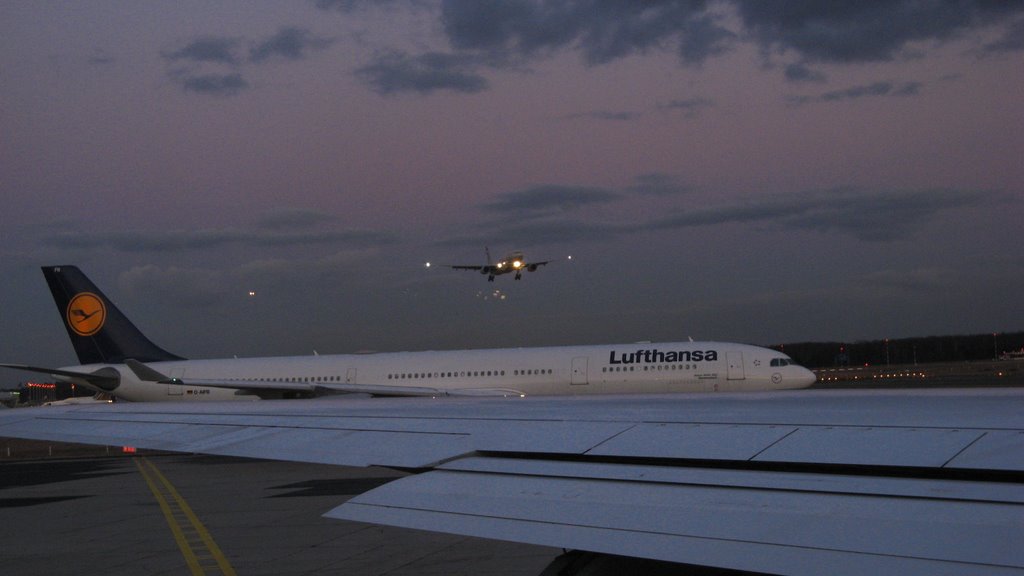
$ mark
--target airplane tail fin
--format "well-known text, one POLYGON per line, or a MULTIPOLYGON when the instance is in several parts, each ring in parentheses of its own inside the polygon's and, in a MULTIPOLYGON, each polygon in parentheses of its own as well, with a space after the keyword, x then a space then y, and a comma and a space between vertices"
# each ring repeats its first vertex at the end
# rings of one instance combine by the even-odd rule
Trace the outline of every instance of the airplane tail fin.
POLYGON ((144 362, 149 362, 184 359, 164 350, 151 342, 76 266, 52 266, 41 268, 81 364, 120 363, 129 358, 144 362))

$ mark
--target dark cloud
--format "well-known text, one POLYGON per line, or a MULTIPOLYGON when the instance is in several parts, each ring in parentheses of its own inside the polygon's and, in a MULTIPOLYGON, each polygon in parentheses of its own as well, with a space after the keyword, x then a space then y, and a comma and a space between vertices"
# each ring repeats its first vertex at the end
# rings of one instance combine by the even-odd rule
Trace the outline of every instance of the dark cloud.
POLYGON ((360 9, 371 8, 391 4, 399 3, 402 0, 314 0, 314 5, 318 8, 324 10, 336 10, 345 13, 350 13, 360 9))
POLYGON ((258 43, 250 49, 249 60, 257 63, 265 61, 273 57, 280 57, 290 60, 300 60, 304 58, 312 51, 320 51, 326 49, 335 42, 331 39, 313 36, 309 30, 291 27, 283 27, 274 35, 269 38, 258 43))
POLYGON ((129 298, 143 298, 149 301, 157 300, 177 306, 202 308, 223 305, 225 298, 230 292, 229 286, 238 284, 225 279, 228 273, 221 271, 190 269, 172 266, 163 268, 150 264, 131 268, 121 274, 118 280, 118 289, 129 298))
POLYGON ((633 232, 632 227, 613 223, 587 222, 574 219, 548 219, 533 221, 527 219, 508 222, 499 228, 500 236, 513 246, 521 246, 539 244, 549 244, 568 245, 573 243, 609 241, 621 235, 633 232))
POLYGON ((1019 2, 1003 2, 984 0, 940 0, 842 1, 827 2, 776 0, 733 0, 744 27, 768 52, 793 51, 806 61, 840 63, 888 61, 895 58, 912 42, 949 40, 970 29, 1004 22, 1007 16, 1022 12, 1024 6, 1019 2))
MULTIPOLYGON (((490 242, 496 239, 515 244, 605 241, 624 236, 657 231, 737 224, 842 234, 869 242, 889 242, 910 238, 919 227, 928 223, 941 213, 997 201, 999 197, 978 191, 947 189, 893 190, 875 191, 846 187, 792 194, 772 195, 746 203, 689 209, 672 214, 649 217, 616 218, 604 221, 582 217, 577 210, 587 205, 607 205, 612 207, 628 201, 632 209, 643 209, 642 198, 666 197, 690 192, 670 175, 648 174, 638 178, 636 183, 620 192, 582 187, 542 186, 502 195, 500 200, 481 206, 485 211, 503 216, 480 224, 479 233, 437 242, 443 245, 470 245, 490 242)), ((652 205, 646 209, 652 212, 662 209, 652 205)))
POLYGON ((637 231, 633 226, 612 223, 588 222, 573 218, 544 218, 536 220, 525 218, 523 219, 501 220, 479 227, 476 231, 451 238, 437 240, 432 244, 443 247, 461 247, 499 245, 522 247, 544 244, 561 244, 565 245, 576 242, 597 242, 611 240, 619 236, 637 231))
MULTIPOLYGON (((518 66, 568 50, 578 51, 588 66, 605 64, 618 59, 654 51, 674 50, 684 66, 700 65, 732 50, 738 42, 757 42, 766 58, 781 54, 796 58, 782 68, 787 81, 824 81, 823 73, 808 67, 812 64, 846 64, 887 61, 909 53, 915 43, 950 41, 982 28, 1006 26, 1013 16, 1024 13, 1024 3, 983 0, 898 0, 817 2, 781 0, 659 0, 643 2, 524 0, 441 0, 440 25, 453 52, 449 54, 429 53, 418 56, 392 52, 356 72, 382 94, 406 92, 429 93, 439 89, 474 93, 489 87, 479 71, 518 66)), ((1000 40, 984 46, 986 52, 1020 50, 1024 45, 1024 24, 1018 19, 1000 40)), ((350 12, 369 4, 353 0, 317 1, 320 8, 350 12)), ((416 6, 421 3, 411 0, 406 3, 416 6)))
POLYGON ((817 96, 795 96, 788 99, 791 104, 798 105, 811 103, 832 102, 872 97, 901 96, 910 96, 918 94, 923 85, 919 82, 906 82, 898 85, 887 81, 883 81, 865 85, 855 86, 839 90, 825 92, 817 96))
POLYGON ((485 90, 488 86, 488 81, 475 71, 478 66, 477 60, 471 56, 431 52, 415 56, 402 52, 391 52, 377 58, 375 62, 357 70, 356 75, 371 86, 374 91, 383 95, 390 95, 407 92, 416 92, 422 94, 428 94, 438 90, 449 90, 465 93, 475 93, 485 90))
POLYGON ((107 52, 102 49, 95 49, 92 54, 88 59, 88 63, 94 65, 107 65, 112 64, 116 61, 107 52))
POLYGON ((294 229, 305 229, 336 220, 334 216, 320 211, 301 209, 282 209, 261 215, 256 224, 261 228, 268 228, 273 230, 294 229))
POLYGON ((192 63, 211 63, 237 66, 242 62, 238 53, 241 42, 238 38, 216 37, 202 37, 194 40, 178 50, 161 53, 164 59, 170 61, 184 61, 192 63))
POLYGON ((1024 18, 1018 18, 1014 24, 1010 26, 999 40, 985 45, 983 50, 987 53, 999 53, 1024 51, 1024 18))
POLYGON ((193 40, 177 50, 166 51, 160 54, 169 66, 167 70, 168 77, 185 91, 199 94, 223 97, 236 95, 251 86, 238 70, 243 61, 239 54, 241 40, 236 38, 204 36, 193 40))
POLYGON ((390 244, 397 241, 392 235, 373 231, 351 230, 328 230, 324 231, 308 230, 285 232, 274 229, 243 230, 235 229, 215 229, 209 230, 93 232, 72 232, 57 234, 46 242, 58 248, 86 250, 106 248, 124 252, 151 253, 180 252, 220 248, 232 244, 239 244, 263 248, 268 248, 310 245, 333 245, 351 248, 368 248, 390 244))
POLYGON ((176 80, 181 86, 186 91, 215 96, 232 96, 248 88, 249 84, 239 73, 217 74, 208 74, 192 75, 188 73, 182 73, 177 75, 172 75, 172 79, 176 80))
POLYGON ((497 200, 478 207, 491 217, 479 222, 476 232, 436 241, 436 245, 449 246, 485 245, 497 241, 510 245, 523 246, 541 243, 552 243, 605 241, 623 235, 646 230, 647 223, 614 218, 607 222, 587 217, 585 209, 593 207, 615 207, 626 201, 635 205, 648 202, 639 198, 665 198, 687 193, 690 189, 670 174, 652 173, 638 176, 634 184, 618 190, 580 186, 540 185, 499 195, 497 200))
POLYGON ((682 61, 691 64, 700 63, 710 56, 722 53, 735 35, 721 26, 716 16, 707 11, 708 2, 698 1, 624 2, 589 1, 565 2, 524 0, 510 1, 445 0, 442 4, 442 23, 450 43, 456 50, 487 52, 500 61, 516 61, 526 58, 545 55, 567 48, 579 49, 588 64, 602 64, 616 59, 676 43, 682 61))
POLYGON ((739 36, 718 24, 718 18, 710 15, 690 18, 680 29, 680 38, 679 55, 684 64, 701 64, 711 57, 727 53, 732 47, 733 41, 739 36))
POLYGON ((769 198, 761 202, 688 211, 652 222, 650 228, 667 229, 738 223, 764 223, 799 229, 844 233, 865 241, 892 241, 909 237, 916 227, 928 221, 940 212, 973 206, 992 198, 976 191, 933 189, 872 192, 851 188, 839 188, 830 190, 769 198))
POLYGON ((168 65, 167 73, 169 78, 187 92, 216 96, 234 96, 252 86, 242 73, 253 64, 260 64, 275 58, 290 60, 300 60, 306 58, 310 53, 324 50, 333 44, 334 40, 315 36, 308 30, 292 27, 282 27, 276 34, 252 44, 247 59, 241 56, 244 40, 240 38, 206 36, 195 39, 178 49, 166 51, 160 54, 168 65))
POLYGON ((665 109, 675 110, 679 110, 683 111, 685 117, 690 118, 695 118, 701 110, 714 106, 714 101, 706 98, 692 98, 681 100, 673 100, 661 107, 665 109))
POLYGON ((926 222, 940 212, 970 207, 990 199, 980 192, 974 191, 939 189, 907 190, 870 193, 854 189, 839 189, 824 193, 808 196, 801 209, 784 218, 785 223, 804 229, 846 233, 865 241, 889 241, 908 238, 916 227, 926 222))
POLYGON ((574 114, 566 116, 567 119, 588 119, 610 121, 631 121, 640 118, 642 114, 635 112, 621 111, 617 112, 611 111, 602 111, 598 110, 584 113, 574 114))
POLYGON ((811 69, 803 63, 792 63, 784 67, 784 73, 786 80, 793 82, 822 82, 826 79, 824 74, 811 69))
POLYGON ((609 203, 620 198, 620 194, 600 188, 562 186, 555 185, 542 185, 523 190, 505 193, 497 201, 481 206, 485 211, 511 215, 555 213, 560 213, 574 210, 585 206, 609 203))

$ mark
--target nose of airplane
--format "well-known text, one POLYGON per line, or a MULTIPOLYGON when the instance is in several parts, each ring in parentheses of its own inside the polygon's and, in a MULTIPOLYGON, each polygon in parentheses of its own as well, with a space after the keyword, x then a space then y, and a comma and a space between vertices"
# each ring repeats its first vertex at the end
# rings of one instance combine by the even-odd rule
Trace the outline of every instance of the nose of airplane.
POLYGON ((804 388, 809 387, 816 382, 816 375, 810 370, 799 365, 799 373, 796 378, 800 382, 800 387, 804 388))

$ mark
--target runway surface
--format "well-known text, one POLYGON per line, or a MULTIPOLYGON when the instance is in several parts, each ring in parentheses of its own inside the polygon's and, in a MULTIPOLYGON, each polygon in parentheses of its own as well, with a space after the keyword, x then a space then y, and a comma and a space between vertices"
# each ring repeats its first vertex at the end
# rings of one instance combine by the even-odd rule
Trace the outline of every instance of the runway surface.
POLYGON ((0 570, 4 575, 152 575, 205 574, 271 575, 539 574, 562 550, 325 519, 320 515, 354 496, 402 474, 394 471, 190 455, 152 455, 10 461, 0 461, 0 537, 3 543, 0 570))

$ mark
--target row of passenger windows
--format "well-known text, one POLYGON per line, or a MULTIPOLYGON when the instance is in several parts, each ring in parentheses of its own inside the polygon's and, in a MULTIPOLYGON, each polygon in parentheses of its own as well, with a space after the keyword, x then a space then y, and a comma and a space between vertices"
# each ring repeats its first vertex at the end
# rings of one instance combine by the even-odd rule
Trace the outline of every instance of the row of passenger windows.
POLYGON ((264 382, 339 382, 343 380, 341 376, 317 376, 313 377, 293 377, 271 378, 266 378, 262 377, 258 378, 228 378, 227 381, 247 381, 245 380, 264 382))
MULTIPOLYGON (((498 377, 507 375, 505 370, 488 370, 486 371, 437 372, 417 373, 402 373, 388 374, 387 379, 389 380, 440 378, 483 377, 498 377)), ((518 370, 513 371, 513 376, 527 376, 548 375, 553 374, 553 369, 530 369, 518 370)))
MULTIPOLYGON (((439 378, 476 377, 493 377, 506 375, 506 370, 489 370, 484 371, 441 372, 425 373, 396 373, 387 375, 387 380, 439 378)), ((253 378, 229 378, 228 381, 237 381, 252 380, 264 382, 300 382, 304 383, 327 382, 340 382, 344 379, 340 376, 317 376, 315 377, 253 378)), ((513 370, 513 376, 533 376, 554 374, 552 369, 525 369, 523 370, 513 370)))
MULTIPOLYGON (((646 365, 642 367, 642 371, 666 371, 689 370, 696 369, 698 364, 679 364, 677 365, 664 365, 648 366, 646 365)), ((636 371, 636 367, 632 366, 613 366, 602 368, 602 372, 632 372, 636 371)))

